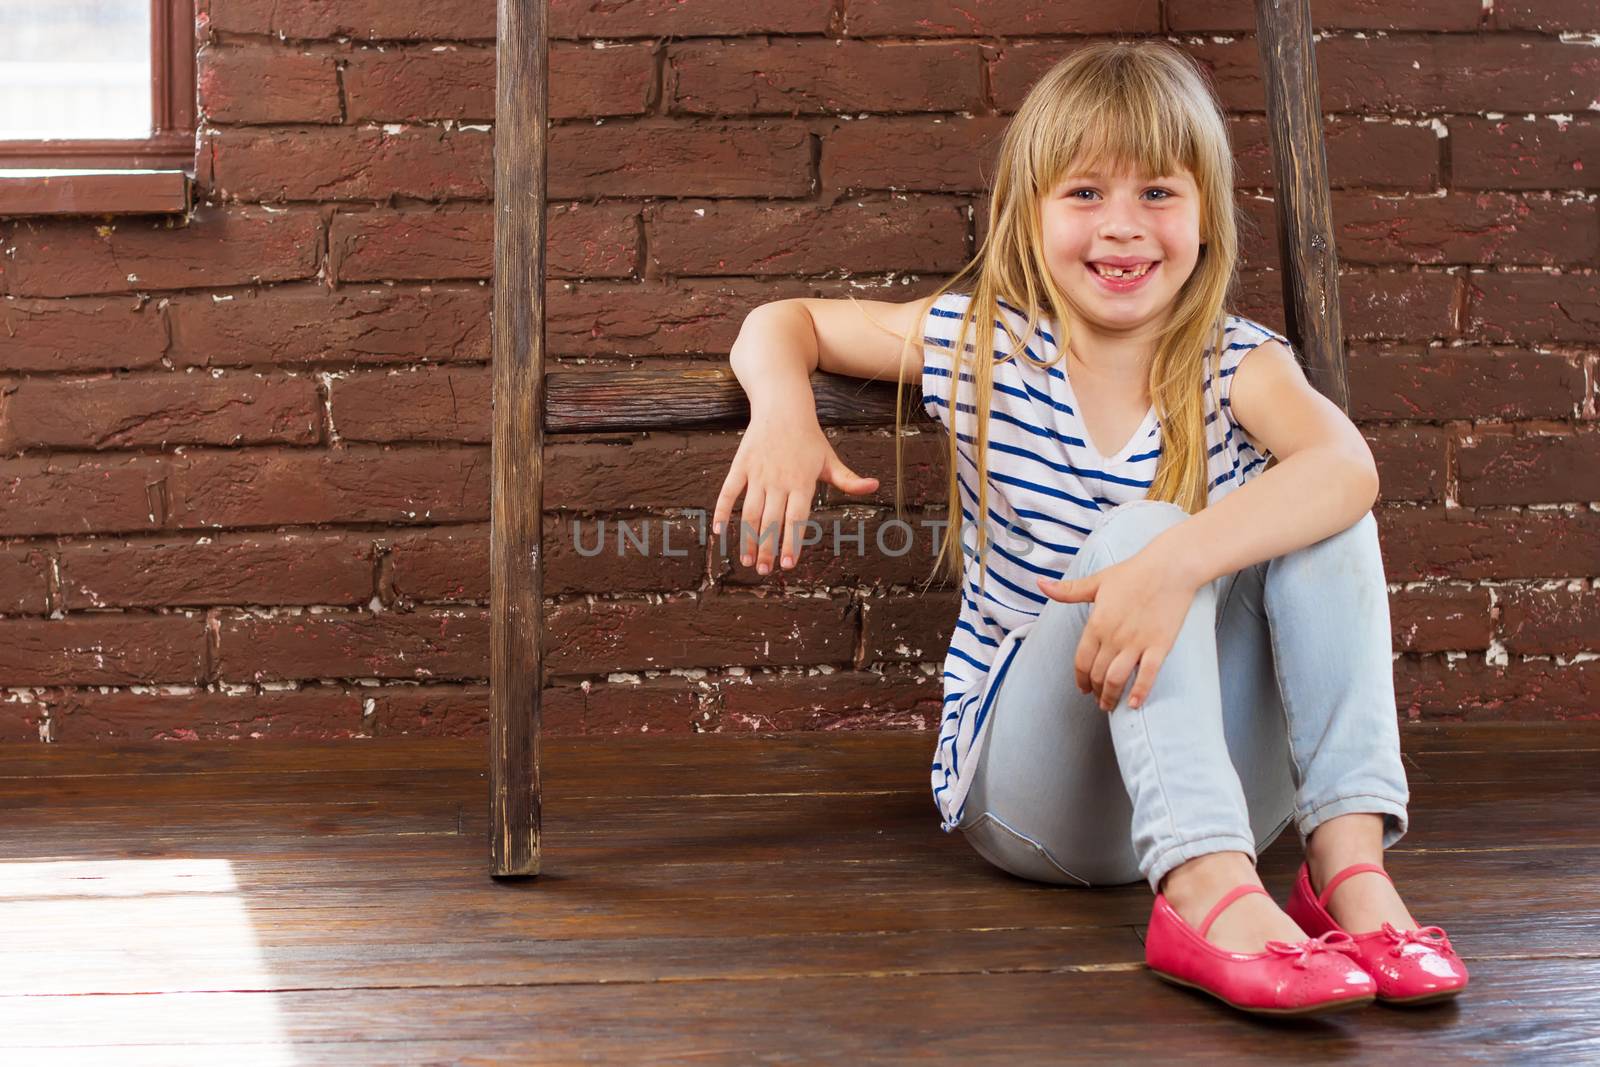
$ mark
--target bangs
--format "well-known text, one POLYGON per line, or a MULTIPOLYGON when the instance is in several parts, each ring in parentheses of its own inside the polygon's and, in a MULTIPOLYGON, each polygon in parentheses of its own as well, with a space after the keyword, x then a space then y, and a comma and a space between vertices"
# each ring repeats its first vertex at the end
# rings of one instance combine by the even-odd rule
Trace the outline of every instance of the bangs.
POLYGON ((1053 113, 1036 140, 1037 152, 1030 161, 1035 189, 1041 193, 1054 189, 1066 176, 1094 172, 1109 175, 1130 173, 1143 179, 1176 174, 1186 170, 1199 176, 1197 122, 1205 121, 1187 106, 1174 106, 1170 88, 1157 82, 1138 78, 1130 71, 1117 71, 1128 77, 1112 77, 1110 87, 1092 100, 1086 86, 1072 87, 1057 107, 1048 109, 1053 113))

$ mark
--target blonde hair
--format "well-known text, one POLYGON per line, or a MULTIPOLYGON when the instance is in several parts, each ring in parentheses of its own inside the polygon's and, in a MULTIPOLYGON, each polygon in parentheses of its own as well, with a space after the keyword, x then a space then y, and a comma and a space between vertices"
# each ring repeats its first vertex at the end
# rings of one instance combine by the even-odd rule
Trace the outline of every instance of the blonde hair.
MULTIPOLYGON (((1191 514, 1206 507, 1209 482, 1201 371, 1208 343, 1212 351, 1211 380, 1215 383, 1239 249, 1232 152, 1222 111, 1202 70, 1180 49, 1160 41, 1106 41, 1085 45, 1057 63, 1031 88, 1001 138, 985 239, 972 260, 924 302, 922 323, 931 304, 946 292, 970 292, 971 298, 956 335, 951 382, 951 426, 961 428, 955 400, 963 373, 971 373, 977 409, 978 518, 988 515, 987 445, 995 344, 993 328, 976 329, 975 352, 966 356, 967 336, 974 322, 1000 322, 1012 340, 1010 359, 1024 346, 997 305, 1002 300, 1027 313, 1023 337, 1032 336, 1041 307, 1048 308, 1055 324, 1056 364, 1069 352, 1071 303, 1049 274, 1042 243, 1039 204, 1067 174, 1097 166, 1112 172, 1128 168, 1143 176, 1192 172, 1198 191, 1201 250, 1197 265, 1175 298, 1150 367, 1149 393, 1162 429, 1162 451, 1147 498, 1177 503, 1191 514)), ((947 558, 954 583, 962 581, 964 562, 949 546, 961 544, 962 514, 957 475, 958 439, 949 432, 948 531, 934 569, 947 558)), ((896 403, 896 512, 903 512, 904 374, 896 403)), ((988 522, 977 522, 979 559, 988 547, 988 522)), ((921 347, 921 322, 902 350, 902 368, 913 336, 921 347)))

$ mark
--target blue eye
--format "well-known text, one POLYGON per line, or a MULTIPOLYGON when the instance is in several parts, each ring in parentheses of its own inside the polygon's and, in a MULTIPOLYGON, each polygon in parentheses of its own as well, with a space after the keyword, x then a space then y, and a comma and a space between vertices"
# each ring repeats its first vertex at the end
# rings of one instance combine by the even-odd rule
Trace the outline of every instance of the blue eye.
MULTIPOLYGON (((1092 193, 1096 191, 1088 187, 1084 187, 1072 191, 1067 194, 1069 198, 1077 198, 1077 193, 1092 193)), ((1170 191, 1163 188, 1152 188, 1145 191, 1148 192, 1158 192, 1163 194, 1162 199, 1169 199, 1173 197, 1170 191)))

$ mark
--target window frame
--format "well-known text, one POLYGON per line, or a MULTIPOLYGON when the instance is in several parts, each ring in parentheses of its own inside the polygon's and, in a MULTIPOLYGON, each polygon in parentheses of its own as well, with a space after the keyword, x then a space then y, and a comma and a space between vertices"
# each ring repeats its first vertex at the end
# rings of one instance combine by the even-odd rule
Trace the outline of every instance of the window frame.
POLYGON ((91 213, 103 214, 187 211, 197 158, 197 113, 195 0, 148 0, 151 7, 151 61, 152 131, 146 138, 0 140, 0 216, 91 213))

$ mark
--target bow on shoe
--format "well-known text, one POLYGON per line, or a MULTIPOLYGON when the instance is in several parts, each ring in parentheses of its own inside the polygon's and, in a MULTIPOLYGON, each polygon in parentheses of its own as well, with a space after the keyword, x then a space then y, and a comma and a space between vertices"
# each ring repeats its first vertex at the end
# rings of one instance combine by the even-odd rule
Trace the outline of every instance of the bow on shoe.
POLYGON ((1402 955, 1405 947, 1408 943, 1421 944, 1438 951, 1452 951, 1449 939, 1442 928, 1436 925, 1414 928, 1403 931, 1397 930, 1391 923, 1383 922, 1382 931, 1393 944, 1389 954, 1398 957, 1402 955))
POLYGON ((1293 962, 1297 968, 1305 968, 1313 955, 1319 952, 1328 951, 1342 952, 1354 958, 1357 951, 1354 938, 1349 933, 1339 930, 1328 930, 1322 935, 1297 942, 1290 942, 1274 939, 1266 942, 1266 949, 1280 956, 1296 957, 1293 962))

